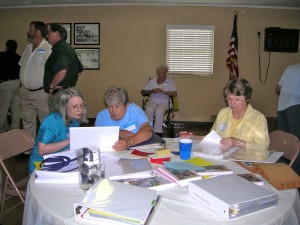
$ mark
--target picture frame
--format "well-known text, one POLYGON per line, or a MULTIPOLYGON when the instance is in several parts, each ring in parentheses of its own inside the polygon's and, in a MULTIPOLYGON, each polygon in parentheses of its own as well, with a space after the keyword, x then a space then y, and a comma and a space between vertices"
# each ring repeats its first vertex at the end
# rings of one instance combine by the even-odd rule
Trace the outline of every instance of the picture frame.
POLYGON ((100 48, 74 48, 75 51, 77 55, 83 66, 83 69, 86 70, 99 70, 100 68, 100 48))
MULTIPOLYGON (((71 23, 59 23, 64 26, 67 32, 67 38, 66 42, 70 45, 72 44, 72 27, 71 23)), ((50 28, 50 26, 54 23, 47 23, 46 25, 48 31, 50 28)))
POLYGON ((100 43, 100 23, 75 23, 74 26, 74 44, 77 45, 99 45, 100 43))

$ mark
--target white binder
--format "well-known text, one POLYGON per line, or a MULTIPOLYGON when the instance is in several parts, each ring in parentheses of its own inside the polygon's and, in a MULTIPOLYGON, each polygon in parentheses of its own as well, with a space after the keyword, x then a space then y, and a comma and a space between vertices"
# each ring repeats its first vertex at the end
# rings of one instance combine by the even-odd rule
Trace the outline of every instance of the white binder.
POLYGON ((234 174, 232 174, 194 181, 189 182, 188 189, 188 193, 213 211, 225 219, 228 220, 242 216, 275 205, 278 201, 278 196, 271 191, 263 187, 257 185, 245 179, 234 174))
POLYGON ((159 200, 159 196, 155 190, 134 186, 105 179, 100 180, 81 197, 74 205, 75 219, 79 221, 92 222, 92 223, 101 224, 104 222, 114 224, 144 224, 149 220, 151 214, 157 205, 159 200))

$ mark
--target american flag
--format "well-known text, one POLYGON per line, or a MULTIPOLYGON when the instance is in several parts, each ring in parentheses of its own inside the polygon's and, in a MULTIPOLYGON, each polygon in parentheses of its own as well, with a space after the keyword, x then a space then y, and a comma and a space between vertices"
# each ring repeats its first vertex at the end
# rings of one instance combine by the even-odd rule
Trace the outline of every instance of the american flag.
POLYGON ((230 43, 229 42, 228 56, 226 60, 226 67, 228 68, 229 72, 229 79, 231 80, 236 78, 239 77, 238 60, 237 51, 238 53, 238 43, 237 24, 237 12, 235 12, 234 16, 233 29, 232 31, 230 43))

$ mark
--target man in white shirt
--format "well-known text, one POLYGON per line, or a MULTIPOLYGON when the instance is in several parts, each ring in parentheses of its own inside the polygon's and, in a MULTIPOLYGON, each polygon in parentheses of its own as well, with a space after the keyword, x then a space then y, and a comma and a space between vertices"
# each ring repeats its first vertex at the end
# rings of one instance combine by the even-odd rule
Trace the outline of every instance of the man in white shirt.
MULTIPOLYGON (((277 112, 277 128, 284 131, 292 134, 296 136, 300 139, 300 64, 294 64, 296 65, 291 65, 287 67, 279 81, 275 90, 275 91, 279 96, 277 112)), ((293 168, 300 176, 300 154, 294 163, 293 168)))
POLYGON ((20 75, 21 86, 20 91, 22 113, 22 117, 23 129, 27 131, 31 134, 34 139, 36 138, 37 126, 37 117, 40 124, 49 113, 48 101, 49 95, 43 90, 43 83, 44 71, 45 63, 52 51, 51 48, 52 47, 45 39, 47 33, 47 29, 45 23, 38 21, 32 21, 27 32, 27 39, 30 43, 26 47, 20 59, 19 64, 21 66, 20 75))

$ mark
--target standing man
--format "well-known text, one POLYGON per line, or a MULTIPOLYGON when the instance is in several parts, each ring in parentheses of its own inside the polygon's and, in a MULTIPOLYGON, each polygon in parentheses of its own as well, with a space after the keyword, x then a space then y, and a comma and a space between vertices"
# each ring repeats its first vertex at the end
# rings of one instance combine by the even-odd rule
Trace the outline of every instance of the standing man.
POLYGON ((47 61, 45 66, 44 85, 44 90, 52 96, 56 92, 63 89, 70 87, 74 87, 76 85, 79 75, 83 71, 83 67, 76 53, 72 47, 66 42, 67 36, 67 31, 62 25, 57 23, 53 23, 50 28, 48 32, 48 40, 52 47, 52 53, 49 57, 47 61))
POLYGON ((40 124, 47 115, 48 115, 49 111, 48 102, 49 95, 43 91, 43 83, 44 71, 45 63, 51 53, 51 46, 45 39, 47 32, 46 26, 44 22, 38 21, 32 21, 27 32, 27 40, 31 43, 26 46, 19 63, 21 67, 20 76, 21 84, 20 93, 21 99, 22 115, 23 129, 27 131, 31 134, 34 139, 36 138, 37 126, 37 117, 40 124))
MULTIPOLYGON (((278 129, 292 134, 296 136, 300 139, 300 64, 294 64, 296 65, 291 65, 287 67, 279 81, 275 90, 275 91, 279 96, 277 114, 277 127, 278 129)), ((300 175, 300 154, 293 165, 293 169, 300 175)))
POLYGON ((296 136, 300 139, 300 64, 295 64, 297 65, 292 65, 287 67, 277 85, 275 92, 279 95, 277 115, 278 123, 278 129, 285 131, 292 134, 296 136))
POLYGON ((8 40, 6 43, 6 52, 0 52, 0 66, 1 70, 0 77, 0 133, 4 132, 8 130, 16 129, 20 127, 20 91, 19 93, 20 86, 20 82, 19 77, 20 67, 18 63, 21 56, 16 53, 17 47, 17 42, 14 40, 8 40), (11 114, 11 124, 8 123, 7 118, 8 112, 10 108, 11 114))

